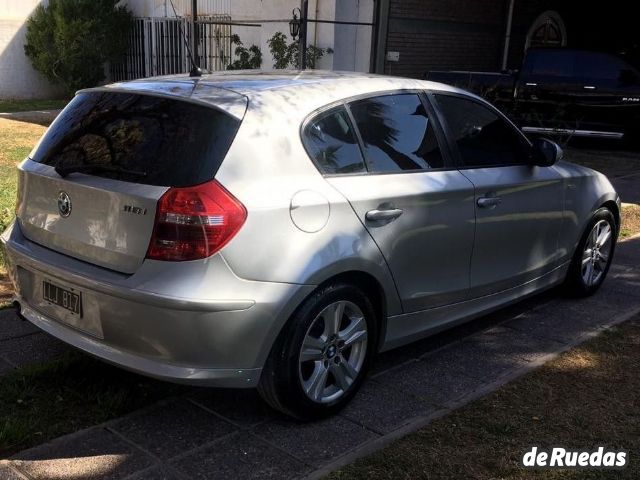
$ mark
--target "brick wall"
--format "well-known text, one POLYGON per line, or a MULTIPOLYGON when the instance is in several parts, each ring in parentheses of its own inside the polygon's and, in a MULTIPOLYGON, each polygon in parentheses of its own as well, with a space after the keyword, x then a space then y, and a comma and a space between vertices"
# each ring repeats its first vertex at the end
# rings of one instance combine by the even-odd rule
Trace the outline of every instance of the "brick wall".
POLYGON ((394 75, 422 78, 427 70, 449 70, 453 69, 487 71, 495 71, 500 67, 508 2, 503 0, 391 0, 389 12, 389 27, 386 50, 400 52, 400 62, 385 62, 385 72, 394 75))
MULTIPOLYGON (((400 62, 385 62, 385 71, 392 74, 420 78, 427 70, 462 70, 497 71, 501 68, 509 0, 391 0, 389 12, 390 22, 386 51, 400 51, 400 62)), ((570 29, 571 25, 570 12, 574 10, 558 0, 528 0, 515 2, 508 60, 508 68, 519 68, 524 54, 527 33, 531 25, 540 14, 548 10, 558 10, 570 29)))

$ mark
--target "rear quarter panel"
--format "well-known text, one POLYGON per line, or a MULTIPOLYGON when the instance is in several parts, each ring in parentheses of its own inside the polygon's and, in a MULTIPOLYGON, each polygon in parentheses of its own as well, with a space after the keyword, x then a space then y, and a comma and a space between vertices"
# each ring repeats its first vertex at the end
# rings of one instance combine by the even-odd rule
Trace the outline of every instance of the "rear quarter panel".
POLYGON ((300 139, 299 128, 310 109, 293 111, 286 95, 272 95, 262 98, 253 98, 236 138, 216 176, 219 181, 244 204, 248 212, 246 223, 221 253, 235 274, 247 280, 317 285, 337 274, 349 271, 365 272, 375 277, 385 292, 388 315, 401 313, 401 307, 394 284, 383 256, 346 199, 323 178, 309 158, 300 139), (305 218, 316 227, 309 229, 301 228, 300 218, 305 218), (300 205, 294 205, 301 192, 310 202, 300 205), (293 215, 299 220, 294 224, 293 215))

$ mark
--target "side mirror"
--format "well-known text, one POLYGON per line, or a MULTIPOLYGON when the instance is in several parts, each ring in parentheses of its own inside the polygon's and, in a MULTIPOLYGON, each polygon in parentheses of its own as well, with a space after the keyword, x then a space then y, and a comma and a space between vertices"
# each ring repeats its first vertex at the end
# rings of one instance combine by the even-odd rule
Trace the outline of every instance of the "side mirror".
POLYGON ((546 167, 551 166, 563 159, 563 150, 557 143, 545 138, 538 138, 533 141, 532 152, 532 164, 546 167))

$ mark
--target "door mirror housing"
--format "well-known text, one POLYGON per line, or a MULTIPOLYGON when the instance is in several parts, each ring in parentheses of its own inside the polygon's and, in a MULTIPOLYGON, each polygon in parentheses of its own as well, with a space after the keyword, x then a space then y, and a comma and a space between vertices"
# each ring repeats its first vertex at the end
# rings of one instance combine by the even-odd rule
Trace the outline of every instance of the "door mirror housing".
POLYGON ((546 167, 551 166, 563 159, 563 150, 557 143, 545 138, 538 138, 533 141, 532 150, 532 164, 538 166, 542 166, 546 167))

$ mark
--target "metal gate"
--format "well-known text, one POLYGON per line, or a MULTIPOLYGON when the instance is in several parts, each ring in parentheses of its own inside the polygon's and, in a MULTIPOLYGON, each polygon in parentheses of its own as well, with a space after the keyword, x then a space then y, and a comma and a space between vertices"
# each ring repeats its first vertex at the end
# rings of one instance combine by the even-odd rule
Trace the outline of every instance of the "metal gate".
MULTIPOLYGON (((121 81, 160 75, 190 72, 189 50, 191 47, 193 34, 191 20, 184 17, 176 18, 135 18, 129 37, 129 48, 123 61, 110 64, 110 80, 121 81)), ((232 52, 231 37, 231 25, 204 23, 198 25, 200 67, 208 71, 225 70, 231 61, 232 52)), ((232 18, 228 15, 203 15, 198 17, 198 21, 230 23, 232 18)))

